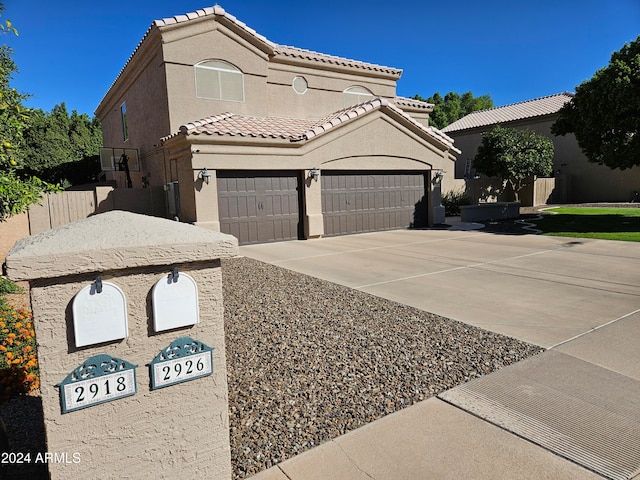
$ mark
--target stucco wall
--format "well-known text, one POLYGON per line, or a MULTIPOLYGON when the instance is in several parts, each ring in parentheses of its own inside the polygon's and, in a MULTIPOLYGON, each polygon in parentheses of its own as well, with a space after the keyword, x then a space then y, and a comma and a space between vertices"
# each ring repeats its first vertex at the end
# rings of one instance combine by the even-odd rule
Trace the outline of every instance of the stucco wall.
POLYGON ((142 172, 135 181, 141 181, 141 177, 151 172, 150 183, 156 186, 166 182, 166 166, 153 147, 163 137, 177 132, 180 125, 225 112, 261 116, 282 116, 304 118, 320 118, 343 108, 343 90, 351 86, 358 85, 368 88, 377 96, 393 99, 396 92, 396 80, 388 74, 372 75, 370 71, 362 75, 357 70, 297 59, 287 63, 270 61, 267 54, 253 42, 224 25, 212 16, 182 24, 152 30, 105 98, 96 113, 102 122, 105 146, 139 148, 143 159, 142 172), (207 59, 222 59, 238 67, 243 73, 245 98, 244 102, 235 102, 196 98, 194 64, 207 59), (296 94, 291 85, 293 78, 298 75, 304 76, 309 84, 309 90, 303 95, 296 94), (129 127, 129 141, 123 141, 120 107, 126 101, 129 127))
MULTIPOLYGON (((227 144, 205 143, 207 139, 200 136, 186 138, 182 136, 176 137, 167 144, 168 149, 175 152, 171 157, 176 166, 174 179, 180 182, 181 221, 197 222, 199 226, 219 230, 218 201, 215 185, 215 170, 276 170, 301 171, 307 179, 309 169, 368 171, 426 171, 441 170, 447 172, 441 184, 445 191, 451 188, 456 159, 450 152, 441 150, 442 146, 416 129, 414 125, 390 118, 389 114, 377 111, 338 127, 322 135, 305 142, 294 143, 281 139, 229 138, 227 144), (214 175, 209 185, 204 184, 198 177, 199 170, 205 167, 214 175)), ((305 186, 302 198, 304 205, 302 216, 307 237, 322 235, 322 218, 320 196, 322 174, 318 181, 305 186)))
MULTIPOLYGON (((120 78, 118 86, 111 91, 108 100, 96 113, 102 124, 103 146, 115 148, 138 148, 141 159, 141 171, 137 172, 132 171, 131 175, 134 187, 142 187, 142 178, 152 172, 151 183, 160 186, 163 175, 159 158, 149 155, 156 151, 161 137, 170 133, 169 115, 167 109, 168 104, 165 74, 162 61, 161 51, 149 49, 147 58, 137 63, 120 78), (126 103, 128 131, 128 140, 124 141, 122 124, 121 107, 122 103, 126 103)), ((109 172, 107 179, 115 179, 121 189, 126 186, 124 172, 109 172)))
POLYGON ((396 84, 394 80, 384 79, 349 73, 328 70, 299 65, 288 65, 277 63, 270 63, 267 84, 268 105, 269 115, 278 116, 304 118, 320 118, 344 108, 343 99, 343 90, 353 86, 362 86, 371 91, 374 95, 392 100, 396 94, 396 84), (296 93, 291 85, 295 76, 302 76, 307 80, 308 86, 307 92, 303 94, 296 93))
POLYGON ((49 464, 52 480, 98 478, 202 478, 229 480, 231 475, 221 267, 219 258, 237 254, 237 242, 233 237, 214 233, 176 222, 123 212, 108 212, 19 241, 7 257, 8 275, 15 280, 29 280, 40 369, 41 393, 48 450, 78 461, 49 464), (137 394, 63 414, 57 385, 85 361, 97 354, 106 354, 136 365, 137 394), (77 348, 74 335, 73 300, 80 290, 94 281, 97 276, 120 287, 126 298, 128 336, 124 339, 77 348), (213 375, 151 391, 149 363, 163 350, 180 337, 190 337, 213 348, 213 375), (191 276, 198 286, 200 322, 192 326, 156 332, 153 324, 152 289, 158 281, 164 282, 173 267, 191 276))
POLYGON ((229 111, 240 114, 249 114, 259 116, 267 116, 266 83, 268 58, 264 53, 218 23, 212 18, 208 18, 203 21, 182 26, 178 29, 163 32, 164 67, 167 72, 167 86, 169 101, 170 129, 159 136, 177 132, 181 125, 210 116, 229 111), (196 98, 194 65, 208 59, 222 59, 234 65, 243 72, 245 98, 244 102, 232 102, 200 98, 196 98))
POLYGON ((154 478, 195 478, 207 475, 211 478, 231 478, 228 436, 226 374, 221 277, 219 262, 196 265, 179 265, 180 270, 192 276, 199 287, 201 322, 188 330, 153 335, 150 323, 151 302, 150 288, 167 274, 167 268, 156 267, 138 271, 120 271, 103 274, 103 280, 113 282, 123 290, 127 299, 129 337, 121 342, 77 350, 73 345, 71 301, 80 290, 94 280, 95 275, 74 276, 32 284, 31 294, 39 357, 42 398, 49 451, 79 453, 80 463, 50 465, 51 478, 64 480, 96 478, 98 468, 100 478, 149 478, 152 471, 154 478), (61 414, 58 389, 54 387, 85 360, 98 353, 112 355, 138 365, 136 372, 138 393, 133 396, 65 414, 61 414), (149 362, 174 339, 187 335, 214 347, 214 375, 150 392, 149 362))
MULTIPOLYGON (((579 147, 574 135, 556 136, 551 133, 551 126, 557 117, 553 115, 533 120, 505 123, 503 127, 510 127, 522 130, 528 129, 552 139, 554 146, 553 170, 555 176, 562 179, 565 198, 561 201, 569 203, 596 202, 629 202, 633 197, 633 192, 640 189, 640 167, 636 167, 623 171, 618 169, 612 170, 607 167, 589 162, 579 147)), ((481 141, 482 128, 457 132, 447 132, 455 141, 455 146, 463 151, 456 165, 456 178, 463 178, 466 159, 474 159, 481 141)), ((486 127, 487 131, 492 127, 486 127)))
POLYGON ((8 218, 6 221, 0 222, 0 263, 4 262, 6 256, 17 240, 29 235, 29 221, 28 214, 26 213, 8 218))

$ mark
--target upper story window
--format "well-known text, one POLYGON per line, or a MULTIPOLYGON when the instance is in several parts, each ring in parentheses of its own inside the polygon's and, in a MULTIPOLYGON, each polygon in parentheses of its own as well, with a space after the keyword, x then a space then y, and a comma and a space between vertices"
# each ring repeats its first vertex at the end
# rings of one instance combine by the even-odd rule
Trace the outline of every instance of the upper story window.
POLYGON ((200 98, 244 102, 244 81, 242 71, 233 65, 223 60, 206 60, 195 65, 196 92, 196 96, 200 98))
POLYGON ((346 107, 371 100, 375 96, 372 92, 366 88, 361 86, 353 86, 348 88, 343 91, 343 106, 346 107))
POLYGON ((123 102, 120 107, 122 126, 123 139, 124 141, 128 140, 128 130, 127 117, 126 106, 126 102, 123 102))

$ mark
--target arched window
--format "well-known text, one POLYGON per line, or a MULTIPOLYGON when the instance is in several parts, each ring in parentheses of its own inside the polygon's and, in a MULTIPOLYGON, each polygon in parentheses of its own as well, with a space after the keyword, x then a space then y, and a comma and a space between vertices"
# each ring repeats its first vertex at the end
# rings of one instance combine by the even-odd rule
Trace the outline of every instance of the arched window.
POLYGON ((371 100, 374 96, 374 94, 366 88, 361 86, 351 86, 343 91, 343 106, 346 107, 371 100))
POLYGON ((196 93, 196 97, 211 99, 244 102, 244 83, 242 71, 233 65, 223 60, 206 60, 195 65, 196 93))

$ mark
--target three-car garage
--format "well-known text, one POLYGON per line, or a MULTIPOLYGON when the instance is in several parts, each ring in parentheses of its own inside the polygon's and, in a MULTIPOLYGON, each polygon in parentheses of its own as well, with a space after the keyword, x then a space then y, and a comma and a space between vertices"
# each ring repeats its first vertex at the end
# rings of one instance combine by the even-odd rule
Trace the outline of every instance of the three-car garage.
POLYGON ((235 236, 241 245, 427 226, 445 219, 439 196, 444 172, 453 170, 456 150, 448 137, 436 130, 419 122, 385 99, 375 98, 319 120, 271 117, 255 117, 231 113, 207 118, 182 126, 178 133, 164 139, 171 182, 179 181, 180 220, 235 236))
MULTIPOLYGON (((402 172, 374 171, 364 172, 323 170, 320 181, 324 235, 328 236, 405 228, 419 224, 426 214, 425 199, 425 172, 402 172)), ((220 230, 237 237, 241 245, 303 238, 304 191, 302 187, 307 180, 300 171, 232 171, 218 170, 217 183, 220 230)))

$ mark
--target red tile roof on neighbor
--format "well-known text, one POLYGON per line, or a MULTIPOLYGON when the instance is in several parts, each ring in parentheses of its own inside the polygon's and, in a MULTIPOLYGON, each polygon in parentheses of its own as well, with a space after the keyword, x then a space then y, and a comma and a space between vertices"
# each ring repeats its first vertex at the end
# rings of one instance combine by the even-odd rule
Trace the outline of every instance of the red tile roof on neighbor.
POLYGON ((573 98, 573 94, 568 92, 552 95, 517 103, 491 109, 473 112, 442 129, 442 131, 447 133, 485 126, 557 113, 561 107, 573 98))
POLYGON ((394 112, 413 125, 430 136, 436 139, 447 148, 457 153, 462 153, 452 145, 454 140, 434 127, 426 127, 415 120, 392 103, 382 98, 373 99, 338 111, 319 120, 276 117, 257 117, 226 113, 209 117, 181 126, 178 133, 161 139, 165 141, 180 134, 185 135, 209 135, 283 139, 291 141, 300 141, 307 140, 320 135, 339 125, 378 109, 384 108, 394 112))

